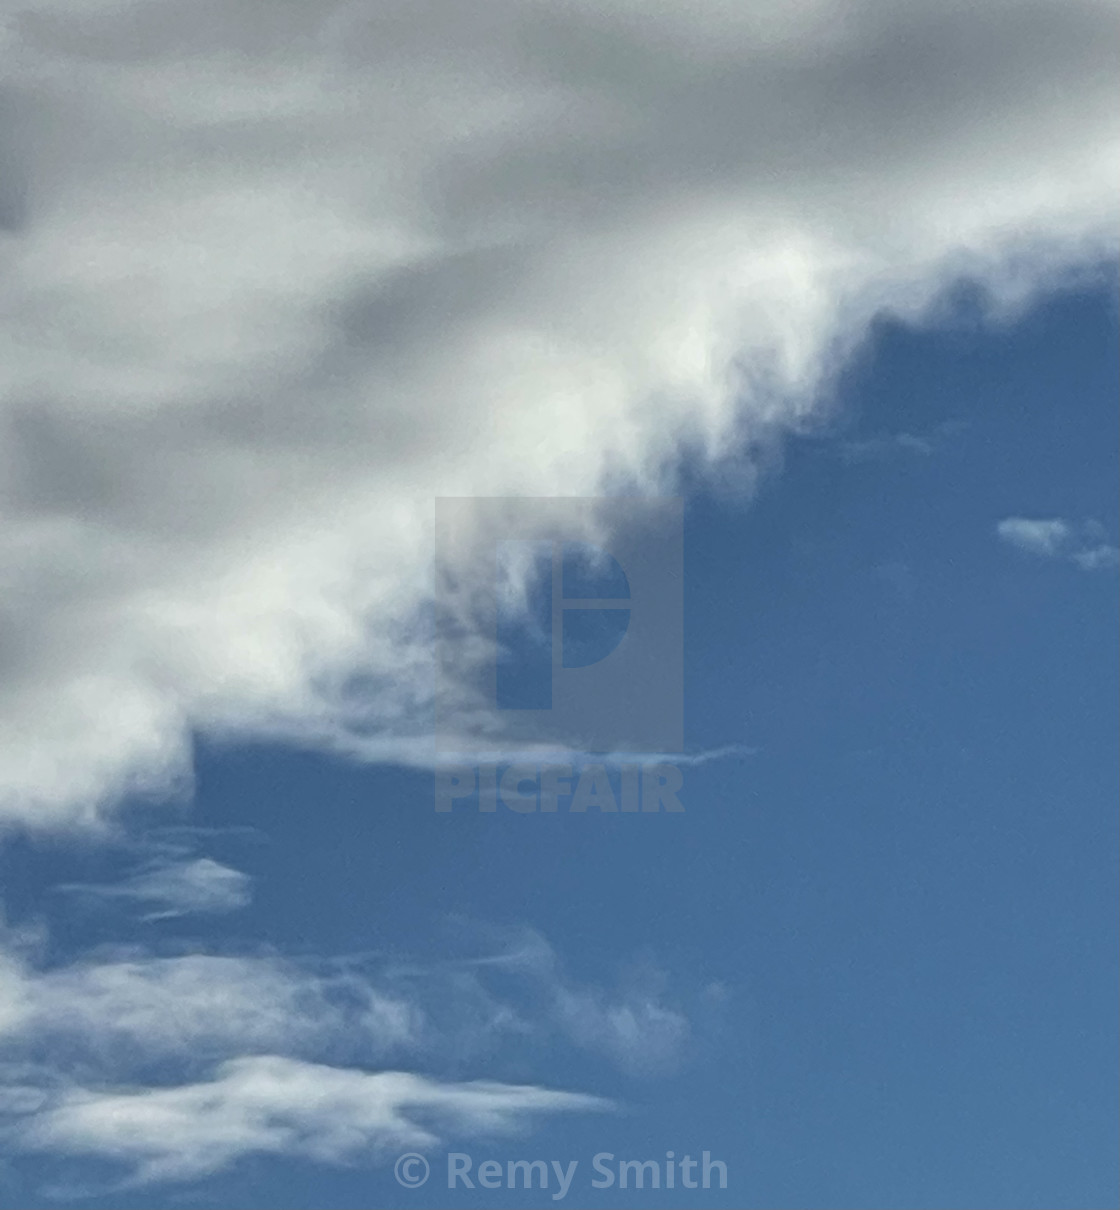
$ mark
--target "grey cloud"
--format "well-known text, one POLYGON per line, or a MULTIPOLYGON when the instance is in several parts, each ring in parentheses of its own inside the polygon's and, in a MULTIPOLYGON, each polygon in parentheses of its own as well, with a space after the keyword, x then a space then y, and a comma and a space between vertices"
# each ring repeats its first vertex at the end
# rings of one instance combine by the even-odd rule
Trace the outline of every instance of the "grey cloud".
POLYGON ((1106 3, 991 0, 978 4, 663 4, 581 0, 558 7, 527 0, 418 4, 35 0, 15 7, 3 31, 9 78, 0 121, 0 565, 0 813, 48 828, 94 822, 121 794, 189 786, 191 731, 293 738, 380 758, 423 760, 431 652, 424 633, 433 495, 596 495, 607 483, 657 491, 670 486, 682 449, 745 462, 813 414, 824 382, 884 310, 919 322, 962 273, 985 284, 997 312, 1115 254, 1114 14, 1106 3), (356 703, 355 678, 374 688, 356 703))

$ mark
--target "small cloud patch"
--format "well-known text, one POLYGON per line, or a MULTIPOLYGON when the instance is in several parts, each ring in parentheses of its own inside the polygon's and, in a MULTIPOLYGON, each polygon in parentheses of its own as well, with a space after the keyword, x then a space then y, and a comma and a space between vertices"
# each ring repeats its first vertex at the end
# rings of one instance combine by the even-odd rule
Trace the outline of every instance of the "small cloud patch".
POLYGON ((1086 571, 1116 567, 1120 559, 1120 552, 1115 545, 1106 541, 1103 528, 1098 522, 1092 521, 1077 523, 1058 518, 1036 519, 1021 517, 1009 517, 1000 521, 996 527, 997 537, 1026 554, 1069 562, 1086 571))

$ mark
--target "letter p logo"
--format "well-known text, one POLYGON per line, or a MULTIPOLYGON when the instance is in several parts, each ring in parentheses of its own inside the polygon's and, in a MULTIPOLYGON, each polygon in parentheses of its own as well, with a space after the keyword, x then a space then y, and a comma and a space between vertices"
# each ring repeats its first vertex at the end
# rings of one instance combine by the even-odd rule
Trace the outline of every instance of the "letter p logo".
POLYGON ((630 624, 630 586, 624 570, 611 554, 587 543, 511 539, 497 543, 498 578, 496 706, 502 710, 553 709, 553 676, 565 669, 585 668, 609 658, 624 640, 630 624), (522 591, 511 591, 511 584, 518 584, 522 591))
MULTIPOLYGON (((474 703, 482 696, 493 710, 487 739, 463 745, 469 722, 455 704, 456 691, 462 699, 462 662, 457 663, 458 684, 447 684, 456 648, 441 634, 444 689, 439 696, 439 730, 441 751, 473 752, 557 744, 593 751, 680 751, 683 740, 682 508, 679 499, 605 498, 437 500, 437 583, 446 590, 467 580, 474 585, 479 637, 489 638, 493 664, 476 668, 474 703), (590 541, 585 536, 600 515, 610 521, 609 539, 590 541), (441 557, 458 566, 457 575, 441 575, 441 557), (464 560, 463 551, 471 541, 478 552, 464 560)), ((462 616, 462 609, 448 599, 439 616, 462 616)))

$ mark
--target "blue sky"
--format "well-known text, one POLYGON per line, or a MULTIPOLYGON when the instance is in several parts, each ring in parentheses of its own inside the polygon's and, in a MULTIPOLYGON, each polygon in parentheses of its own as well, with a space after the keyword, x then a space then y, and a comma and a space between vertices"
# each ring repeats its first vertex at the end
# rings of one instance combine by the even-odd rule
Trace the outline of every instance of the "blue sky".
POLYGON ((471 0, 15 0, 0 33, 0 1208, 589 1206, 1091 1208, 1117 1204, 1117 997, 1118 174, 1114 0, 757 0, 471 0), (513 797, 528 762, 542 795, 513 797))
MULTIPOLYGON (((251 896, 227 913, 138 920, 145 906, 57 888, 119 882, 139 857, 119 846, 12 837, 2 853, 10 929, 40 928, 45 970, 126 943, 149 953, 276 954, 349 962, 365 972, 412 967, 444 1037, 418 1065, 437 1078, 496 1079, 594 1093, 614 1108, 550 1116, 521 1137, 461 1138, 429 1149, 435 1172, 428 1189, 400 1190, 386 1164, 248 1156, 220 1172, 163 1190, 96 1192, 97 1165, 77 1160, 64 1169, 81 1190, 44 1195, 63 1169, 24 1155, 4 1170, 6 1205, 466 1206, 552 1204, 547 1194, 447 1192, 443 1157, 579 1159, 570 1205, 1092 1207, 1112 1204, 1116 1170, 1116 571, 1015 547, 996 532, 1006 517, 1090 519, 1115 543, 1117 310, 1112 288, 1074 290, 994 327, 962 307, 933 330, 882 323, 840 382, 830 423, 787 444, 753 500, 694 488, 686 512, 686 727, 690 752, 730 752, 686 768, 680 816, 482 815, 470 804, 436 816, 430 771, 358 764, 276 745, 200 744, 196 790, 167 841, 251 876, 251 896), (668 1150, 720 1158, 730 1166, 728 1191, 593 1192, 591 1156, 660 1158, 668 1150), (546 1007, 558 987, 605 1005, 655 1006, 681 1028, 648 1017, 633 1053, 617 1038, 565 1032, 546 1007), (525 1019, 525 1034, 484 1036, 498 1001, 525 1019)), ((151 805, 128 814, 134 846, 154 828, 151 805)), ((162 1058, 149 1078, 167 1079, 176 1061, 162 1058)))

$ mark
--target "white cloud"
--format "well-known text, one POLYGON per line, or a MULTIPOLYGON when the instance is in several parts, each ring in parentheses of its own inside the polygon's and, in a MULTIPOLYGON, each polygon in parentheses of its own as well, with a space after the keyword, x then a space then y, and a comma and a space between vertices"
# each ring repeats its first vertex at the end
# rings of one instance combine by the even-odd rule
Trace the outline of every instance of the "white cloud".
POLYGON ((416 759, 426 727, 428 645, 417 623, 427 590, 432 495, 593 494, 609 484, 665 485, 683 447, 715 456, 769 442, 813 408, 817 387, 883 309, 919 318, 961 273, 983 280, 1003 309, 1116 251, 1115 11, 1099 0, 764 4, 487 0, 480 5, 246 0, 30 0, 11 9, 4 29, 8 87, 0 127, 0 812, 54 828, 84 818, 122 791, 189 785, 190 730, 278 735, 416 759))
POLYGON ((1090 571, 1116 567, 1120 562, 1120 550, 1116 546, 1105 543, 1095 545, 1078 550, 1071 554, 1072 561, 1083 570, 1090 571))
POLYGON ((1099 523, 1092 521, 1076 523, 1060 519, 1032 519, 1020 517, 1009 517, 999 522, 996 528, 998 536, 1006 542, 1031 555, 1066 560, 1087 571, 1117 566, 1119 553, 1117 547, 1102 540, 1104 531, 1099 523))
POLYGON ((185 1179, 211 1173, 252 1152, 284 1153, 332 1162, 378 1158, 381 1147, 430 1146, 445 1133, 490 1133, 529 1124, 536 1112, 603 1107, 597 1097, 462 1079, 494 1067, 521 1075, 547 1057, 583 1052, 606 1060, 626 1074, 646 1077, 670 1070, 686 1057, 694 1039, 692 1014, 704 1015, 709 990, 693 995, 687 1006, 670 998, 665 974, 647 961, 625 972, 613 990, 571 978, 549 943, 532 929, 481 931, 485 951, 477 956, 423 962, 295 959, 268 953, 157 955, 143 949, 100 951, 49 966, 37 959, 44 937, 0 934, 0 1138, 12 1151, 47 1150, 79 1161, 94 1155, 119 1161, 137 1182, 185 1179), (389 1064, 443 1073, 439 1080, 383 1069, 389 1064))
POLYGON ((683 1059, 692 1035, 687 1007, 669 997, 667 976, 650 962, 638 965, 613 990, 573 979, 545 938, 532 929, 491 932, 483 957, 387 962, 343 958, 332 960, 295 959, 269 953, 194 953, 163 956, 141 947, 104 950, 46 967, 35 958, 36 945, 12 936, 0 943, 0 1060, 48 1054, 69 1066, 108 1063, 113 1071, 169 1060, 190 1067, 232 1055, 264 1052, 365 1063, 391 1056, 409 1056, 456 1066, 518 1055, 528 1061, 544 1048, 569 1047, 598 1054, 629 1074, 654 1074, 683 1059))
POLYGON ((522 1130, 533 1117, 548 1113, 607 1109, 610 1103, 597 1097, 542 1088, 489 1082, 446 1083, 404 1072, 344 1069, 263 1054, 222 1063, 211 1079, 184 1085, 109 1092, 73 1089, 19 1124, 11 1137, 19 1149, 114 1160, 130 1169, 125 1184, 191 1180, 212 1174, 249 1155, 281 1155, 328 1163, 377 1162, 393 1151, 433 1148, 443 1137, 506 1134, 522 1130))
POLYGON ((581 983, 568 975, 558 954, 542 935, 531 929, 521 929, 509 934, 501 951, 466 966, 478 976, 498 967, 509 977, 513 975, 539 999, 538 1017, 577 1047, 602 1056, 630 1075, 658 1075, 677 1066, 686 1054, 693 1035, 689 1014, 668 996, 668 975, 648 960, 634 964, 612 989, 581 983))
POLYGON ((639 1073, 658 1072, 674 1066, 690 1036, 689 1021, 683 1014, 667 1007, 655 997, 635 991, 613 1002, 594 992, 561 989, 557 997, 557 1010, 564 1027, 581 1044, 614 1058, 628 1071, 639 1073))
POLYGON ((141 908, 143 920, 158 920, 193 914, 219 914, 237 910, 250 902, 252 879, 242 872, 204 856, 169 860, 157 859, 122 882, 107 884, 72 884, 60 889, 87 899, 134 904, 141 908))
POLYGON ((1058 519, 1041 520, 1013 517, 1002 520, 997 527, 997 533, 1005 541, 1027 552, 1052 557, 1062 552, 1073 538, 1073 531, 1066 521, 1058 519))
POLYGON ((417 1047, 422 1027, 420 1007, 351 971, 331 971, 269 955, 191 954, 164 958, 141 950, 119 955, 101 955, 42 970, 16 949, 0 950, 5 987, 0 1004, 0 1053, 50 1053, 62 1060, 89 1062, 96 1056, 115 1064, 174 1058, 182 1063, 249 1051, 281 1050, 297 1054, 350 1053, 368 1058, 417 1047))

